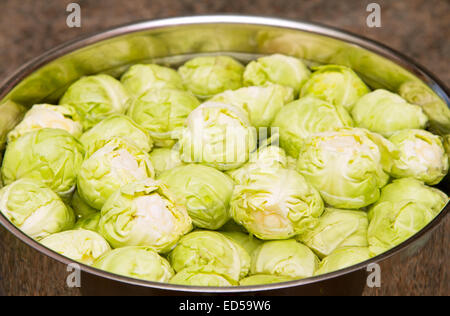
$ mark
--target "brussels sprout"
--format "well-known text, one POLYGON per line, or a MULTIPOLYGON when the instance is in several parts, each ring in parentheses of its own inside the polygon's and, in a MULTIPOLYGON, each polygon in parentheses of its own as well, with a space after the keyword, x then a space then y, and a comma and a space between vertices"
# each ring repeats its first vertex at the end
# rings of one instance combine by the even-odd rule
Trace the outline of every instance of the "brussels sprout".
POLYGON ((357 247, 368 247, 367 235, 367 231, 369 223, 366 213, 361 211, 345 210, 341 210, 328 208, 320 218, 317 226, 313 229, 301 235, 298 239, 303 243, 310 248, 321 258, 328 256, 334 251, 339 248, 352 246, 357 247))
POLYGON ((234 59, 227 56, 207 56, 205 57, 198 57, 188 61, 178 69, 178 72, 181 76, 186 87, 199 98, 204 99, 211 97, 216 94, 229 90, 235 90, 242 87, 242 78, 244 70, 244 66, 234 59))
POLYGON ((61 129, 66 131, 77 138, 82 134, 83 128, 81 124, 78 120, 77 114, 74 108, 70 106, 57 106, 45 104, 39 104, 33 106, 25 115, 23 119, 12 131, 8 133, 7 139, 9 143, 17 139, 26 133, 44 128, 48 128, 61 129))
POLYGON ((234 105, 243 109, 247 112, 252 125, 256 127, 269 127, 275 116, 286 103, 293 101, 293 95, 292 90, 280 85, 267 85, 269 86, 261 87, 256 86, 241 88, 235 91, 229 90, 224 92, 213 97, 210 101, 234 105))
POLYGON ((255 275, 245 278, 240 281, 240 286, 250 286, 257 285, 272 284, 286 282, 293 281, 293 278, 285 276, 281 276, 265 274, 258 274, 260 275, 255 275))
POLYGON ((371 255, 368 247, 344 247, 336 250, 322 260, 317 271, 316 271, 315 275, 319 275, 328 273, 343 269, 352 266, 370 259, 371 255))
POLYGON ((121 81, 123 85, 130 95, 134 97, 139 97, 148 90, 153 89, 171 89, 184 90, 183 82, 179 74, 173 69, 154 64, 137 64, 130 67, 128 71, 122 76, 121 81))
POLYGON ((391 136, 394 132, 407 129, 422 129, 426 126, 428 119, 420 106, 416 105, 410 104, 398 95, 388 91, 380 89, 363 96, 355 105, 352 111, 352 115, 355 123, 358 127, 362 127, 381 134, 387 137, 391 136))
POLYGON ((326 203, 333 207, 345 209, 358 209, 369 205, 377 201, 380 196, 380 189, 387 184, 389 177, 385 171, 389 171, 393 160, 398 153, 390 142, 379 136, 361 129, 341 129, 341 131, 320 133, 311 137, 300 150, 297 169, 321 194, 326 203))
POLYGON ((228 238, 219 233, 210 231, 197 231, 182 237, 178 244, 168 257, 175 271, 179 272, 185 269, 192 272, 211 273, 217 274, 225 278, 231 283, 236 283, 248 274, 250 266, 250 257, 246 251, 240 246, 228 238))
POLYGON ((72 228, 75 218, 72 210, 64 204, 58 195, 39 181, 31 179, 20 179, 0 189, 0 210, 11 222, 32 238, 39 240, 55 233, 72 228))
POLYGON ((189 116, 186 123, 187 127, 183 133, 180 140, 180 146, 181 158, 183 162, 190 163, 194 162, 208 165, 220 170, 228 170, 236 168, 248 161, 250 153, 256 148, 256 132, 250 125, 247 115, 242 109, 229 105, 211 102, 206 102, 193 111, 189 116))
POLYGON ((153 168, 147 154, 133 144, 122 138, 114 137, 107 140, 97 142, 98 149, 94 147, 92 148, 93 154, 88 154, 85 160, 82 164, 78 176, 78 192, 83 200, 87 202, 92 207, 100 210, 111 194, 117 190, 123 185, 136 181, 145 179, 154 176, 153 168))
POLYGON ((342 106, 336 106, 319 99, 311 97, 306 97, 288 104, 280 110, 272 123, 272 127, 277 127, 279 130, 281 147, 285 149, 288 155, 297 158, 301 147, 304 140, 316 133, 332 131, 338 128, 353 126, 353 122, 350 116, 342 106))
POLYGON ((77 189, 72 197, 71 204, 77 219, 88 217, 95 214, 99 213, 98 210, 92 207, 80 197, 80 196, 77 189))
POLYGON ((420 203, 410 200, 404 200, 399 202, 379 202, 370 209, 370 222, 368 230, 368 234, 369 248, 372 253, 378 255, 398 245, 412 236, 432 221, 436 214, 433 210, 424 203, 420 203))
POLYGON ((66 231, 51 235, 42 240, 41 244, 66 257, 84 264, 90 265, 94 264, 95 260, 112 249, 102 236, 95 232, 87 230, 80 229, 78 230, 74 230, 66 231))
POLYGON ((99 231, 99 224, 101 217, 101 213, 99 212, 94 213, 96 214, 92 214, 79 219, 76 223, 73 229, 83 229, 92 231, 97 232, 99 231))
POLYGON ((4 157, 2 168, 2 177, 5 184, 9 184, 18 179, 23 178, 29 178, 39 180, 61 196, 66 197, 72 193, 75 187, 77 173, 82 163, 84 151, 81 144, 71 135, 66 131, 58 129, 49 129, 46 128, 27 133, 8 145, 4 157))
POLYGON ((253 255, 251 254, 263 243, 261 240, 257 239, 253 236, 243 232, 237 231, 221 231, 221 233, 232 240, 246 250, 249 255, 253 255))
POLYGON ((412 177, 431 185, 437 184, 447 175, 449 167, 449 160, 440 137, 423 130, 404 130, 394 134, 388 139, 399 149, 400 153, 399 159, 395 160, 391 173, 395 178, 412 177))
POLYGON ((102 120, 115 113, 119 114, 125 112, 127 107, 127 103, 129 96, 119 81, 108 75, 101 74, 93 76, 83 77, 70 86, 63 96, 60 101, 61 105, 67 104, 73 106, 80 115, 84 129, 88 129, 98 123, 102 120))
POLYGON ((221 287, 227 287, 235 285, 234 282, 232 283, 224 277, 220 275, 213 273, 205 273, 193 271, 189 271, 189 269, 185 269, 176 274, 169 282, 173 284, 183 285, 198 286, 221 287))
POLYGON ((312 96, 326 101, 335 105, 343 106, 347 110, 351 110, 356 102, 364 95, 371 91, 353 70, 347 67, 338 65, 325 65, 313 68, 314 71, 309 80, 306 82, 301 91, 301 96, 312 96))
POLYGON ((321 215, 324 209, 324 204, 318 192, 306 182, 304 178, 294 170, 281 168, 276 172, 253 172, 246 183, 238 184, 235 188, 231 202, 231 215, 236 222, 242 225, 251 233, 261 239, 285 239, 290 238, 307 230, 315 226, 317 222, 317 218, 321 215))
POLYGON ((126 247, 113 250, 106 253, 96 260, 93 266, 96 268, 107 271, 111 273, 117 274, 133 278, 157 282, 168 282, 173 277, 174 273, 168 261, 162 257, 152 249, 147 247, 126 247))
POLYGON ((302 61, 296 58, 278 54, 262 57, 249 63, 246 68, 244 74, 244 85, 249 86, 261 86, 270 83, 277 84, 292 88, 295 96, 299 93, 300 89, 310 76, 310 71, 302 61))
POLYGON ((319 264, 319 261, 316 255, 306 246, 292 239, 291 240, 275 241, 268 241, 263 244, 253 253, 252 257, 251 274, 269 274, 279 276, 284 276, 292 278, 300 279, 313 276, 319 264))
POLYGON ((234 184, 231 178, 216 169, 206 166, 193 164, 175 168, 165 172, 158 179, 167 185, 170 191, 174 193, 179 200, 179 202, 185 206, 195 226, 202 228, 214 230, 218 229, 226 223, 230 218, 228 211, 229 207, 229 203, 233 192, 234 184))
POLYGON ((80 141, 87 150, 91 146, 96 146, 96 143, 101 140, 106 140, 112 137, 119 137, 124 138, 133 143, 145 152, 150 152, 153 146, 153 142, 146 130, 145 130, 128 117, 124 115, 117 115, 117 114, 109 117, 97 124, 92 128, 81 136, 80 141))
POLYGON ((145 246, 153 248, 155 251, 163 253, 171 250, 181 236, 189 232, 192 228, 191 220, 183 206, 175 204, 174 199, 167 190, 166 186, 157 181, 150 179, 149 179, 125 185, 113 194, 104 205, 101 211, 102 216, 100 221, 99 230, 102 234, 114 248, 129 246, 145 246))
POLYGON ((134 99, 127 113, 130 117, 148 131, 154 140, 156 145, 160 147, 171 147, 175 142, 175 137, 174 132, 178 129, 182 128, 188 116, 200 103, 193 95, 185 91, 170 89, 153 89, 147 91, 138 97, 134 99))
POLYGON ((156 148, 151 152, 149 157, 155 171, 155 176, 158 177, 164 172, 183 165, 180 155, 179 151, 174 149, 164 148, 156 148))
MULTIPOLYGON (((230 219, 227 223, 222 226, 220 230, 221 233, 228 232, 239 232, 243 233, 248 234, 248 233, 245 228, 241 225, 237 224, 233 219, 230 219)), ((228 235, 227 237, 229 237, 228 235)))

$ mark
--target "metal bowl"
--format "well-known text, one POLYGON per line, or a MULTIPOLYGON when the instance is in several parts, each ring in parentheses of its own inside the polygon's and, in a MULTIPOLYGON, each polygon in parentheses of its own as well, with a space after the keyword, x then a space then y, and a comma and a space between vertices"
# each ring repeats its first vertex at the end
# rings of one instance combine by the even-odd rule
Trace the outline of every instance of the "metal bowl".
MULTIPOLYGON (((450 105, 448 89, 427 71, 404 56, 378 43, 335 29, 308 23, 261 17, 221 15, 174 18, 142 22, 112 29, 62 45, 29 62, 8 78, 0 87, 0 146, 4 148, 6 135, 20 120, 27 107, 37 103, 54 103, 72 82, 84 75, 103 73, 119 76, 132 64, 140 62, 155 62, 175 66, 194 56, 219 53, 233 56, 244 62, 264 54, 281 53, 303 58, 310 65, 328 63, 342 64, 352 68, 373 88, 385 88, 396 92, 405 87, 414 87, 407 97, 411 102, 419 103, 429 115, 433 131, 444 136, 450 133, 448 118, 434 113, 446 113, 450 105)), ((433 230, 443 221, 449 210, 448 204, 435 219, 413 237, 387 252, 368 261, 333 273, 301 280, 277 284, 232 288, 192 287, 158 283, 138 280, 112 274, 82 265, 82 293, 87 294, 142 294, 146 295, 217 294, 292 295, 361 294, 366 283, 366 267, 371 264, 378 263, 390 257, 407 258, 423 247, 433 230)), ((0 223, 12 234, 29 246, 63 264, 74 262, 46 248, 24 234, 7 220, 4 216, 0 214, 0 223)), ((439 188, 450 194, 448 183, 445 179, 439 188)))

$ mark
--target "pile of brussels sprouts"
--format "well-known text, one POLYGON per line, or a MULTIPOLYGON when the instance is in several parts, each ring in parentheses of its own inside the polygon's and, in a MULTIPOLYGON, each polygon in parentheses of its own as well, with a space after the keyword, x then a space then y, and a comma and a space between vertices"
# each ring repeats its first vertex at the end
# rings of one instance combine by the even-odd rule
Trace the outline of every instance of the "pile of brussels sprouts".
POLYGON ((142 64, 131 66, 119 80, 104 74, 83 77, 69 87, 57 105, 40 104, 32 106, 21 122, 9 134, 1 170, 4 186, 0 191, 0 208, 3 214, 26 234, 64 256, 109 272, 145 280, 203 286, 231 286, 276 283, 324 274, 362 262, 403 242, 427 225, 449 201, 446 194, 431 186, 439 183, 448 173, 449 160, 440 137, 426 131, 428 119, 420 106, 409 103, 399 95, 385 90, 371 91, 352 69, 336 65, 324 65, 310 69, 299 59, 278 54, 253 60, 246 66, 228 56, 210 56, 193 58, 176 70, 156 64, 142 64))

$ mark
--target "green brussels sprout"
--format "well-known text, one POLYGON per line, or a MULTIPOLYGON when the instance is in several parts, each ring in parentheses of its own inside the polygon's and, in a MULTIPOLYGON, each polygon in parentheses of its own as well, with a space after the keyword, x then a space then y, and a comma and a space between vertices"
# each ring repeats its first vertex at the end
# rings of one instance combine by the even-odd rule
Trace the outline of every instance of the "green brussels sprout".
POLYGON ((199 98, 204 99, 211 97, 216 94, 229 90, 235 90, 242 87, 242 78, 244 70, 244 66, 234 59, 227 56, 206 56, 204 57, 197 57, 188 61, 178 69, 178 72, 181 76, 186 87, 199 98))
POLYGON ((332 132, 319 133, 311 137, 300 150, 297 169, 321 194, 326 203, 333 207, 345 209, 358 209, 369 205, 377 201, 380 196, 380 189, 387 184, 389 177, 387 173, 391 170, 393 160, 398 154, 392 143, 378 135, 362 129, 351 128, 332 132))
POLYGON ((242 109, 229 105, 211 102, 206 102, 193 111, 189 116, 186 123, 187 126, 180 138, 180 149, 182 161, 188 163, 200 163, 208 165, 220 170, 228 170, 236 168, 248 161, 250 153, 255 149, 257 141, 256 138, 256 132, 250 125, 247 115, 242 109))
POLYGON ((89 265, 94 264, 95 260, 107 252, 111 250, 110 246, 102 236, 95 232, 87 230, 79 229, 77 230, 71 230, 58 233, 48 236, 41 241, 42 245, 66 257, 84 264, 89 265))
POLYGON ((179 74, 174 70, 170 68, 154 64, 138 64, 130 67, 128 71, 121 76, 121 82, 130 95, 134 97, 138 97, 145 93, 147 90, 154 89, 171 89, 184 90, 183 82, 179 74))
POLYGON ((80 197, 80 196, 77 189, 75 191, 72 197, 71 204, 77 219, 88 217, 95 214, 99 213, 98 210, 92 207, 80 197))
POLYGON ((313 68, 314 71, 309 80, 306 82, 301 91, 301 97, 312 96, 324 100, 330 103, 344 107, 346 110, 350 111, 359 99, 371 91, 353 70, 347 67, 338 65, 325 65, 313 68))
POLYGON ((142 128, 127 116, 123 115, 115 114, 102 121, 86 132, 81 136, 80 141, 86 149, 92 146, 96 146, 96 143, 101 140, 106 140, 112 137, 119 137, 124 138, 133 143, 145 152, 150 152, 153 146, 153 142, 147 131, 142 128))
POLYGON ((306 65, 299 59, 292 57, 278 54, 262 57, 249 63, 246 67, 243 77, 245 86, 261 86, 270 83, 277 84, 292 88, 295 96, 297 96, 300 90, 304 84, 309 78, 311 74, 306 65))
POLYGON ((85 130, 90 128, 104 119, 113 114, 123 114, 126 110, 129 97, 127 93, 120 82, 108 75, 100 74, 101 75, 90 76, 81 78, 70 86, 61 99, 59 104, 63 105, 65 104, 73 106, 80 116, 85 130))
POLYGON ((26 133, 44 128, 48 128, 61 129, 66 131, 77 138, 82 134, 83 128, 81 124, 78 120, 78 116, 74 108, 70 106, 57 106, 46 104, 39 104, 33 106, 25 115, 23 119, 12 131, 8 133, 7 138, 8 144, 26 133))
POLYGON ((217 95, 210 99, 211 102, 217 102, 234 105, 243 109, 247 112, 252 126, 259 127, 269 127, 276 115, 285 104, 293 101, 293 95, 292 90, 280 85, 269 85, 263 87, 259 86, 245 87, 234 91, 229 90, 217 95))
POLYGON ((263 170, 251 173, 248 180, 244 183, 236 185, 233 194, 231 202, 231 215, 236 222, 242 225, 251 233, 261 239, 285 239, 293 237, 313 227, 317 224, 317 219, 322 213, 324 209, 324 204, 318 192, 306 182, 304 178, 294 170, 280 168, 274 172, 266 172, 263 170))
POLYGON ((346 268, 360 263, 370 259, 371 255, 368 247, 344 247, 336 250, 326 257, 320 262, 319 267, 315 274, 316 275, 320 275, 332 272, 346 268))
POLYGON ((182 90, 166 89, 151 89, 134 99, 127 113, 130 117, 148 131, 154 140, 156 145, 160 147, 171 147, 175 142, 175 132, 183 127, 187 117, 192 111, 201 104, 191 93, 182 90))
POLYGON ((250 256, 242 247, 220 233, 209 231, 196 231, 182 237, 178 244, 168 257, 171 264, 175 271, 179 272, 186 269, 191 272, 212 273, 217 274, 225 278, 231 283, 236 283, 248 274, 250 267, 250 256))
POLYGON ((107 140, 98 141, 95 147, 91 148, 92 154, 88 153, 86 158, 82 164, 78 176, 78 192, 83 200, 87 202, 92 207, 100 210, 110 195, 120 188, 123 185, 148 178, 154 176, 153 168, 147 154, 133 144, 122 138, 114 137, 107 140))
POLYGON ((272 123, 272 127, 279 129, 281 147, 286 150, 287 154, 297 159, 301 147, 305 139, 316 133, 331 131, 340 128, 353 126, 353 122, 350 116, 342 106, 336 104, 336 106, 319 99, 311 97, 306 97, 288 104, 280 110, 272 123))
POLYGON ((66 206, 59 196, 46 186, 39 181, 31 179, 20 179, 0 189, 0 210, 11 222, 32 238, 39 240, 55 233, 72 228, 75 222, 75 218, 72 210, 66 206))
POLYGON ((181 160, 180 154, 178 150, 167 148, 156 148, 150 153, 149 157, 155 171, 155 176, 158 177, 164 172, 183 165, 183 163, 181 160))
POLYGON ((128 246, 144 246, 153 248, 156 251, 162 253, 170 251, 180 238, 180 237, 189 232, 192 228, 191 220, 183 206, 175 204, 175 200, 170 194, 166 186, 157 181, 149 178, 145 180, 125 185, 115 192, 106 202, 101 211, 102 214, 99 226, 99 231, 108 241, 114 248, 118 248, 128 246))
POLYGON ((399 149, 400 153, 399 159, 395 160, 391 173, 395 178, 412 177, 431 185, 437 184, 447 175, 449 167, 449 160, 440 137, 423 130, 404 130, 394 134, 388 139, 399 149))
POLYGON ((147 247, 125 247, 107 252, 95 261, 93 267, 112 273, 128 277, 150 281, 159 282, 168 282, 173 277, 174 272, 169 263, 169 262, 152 249, 147 247))
POLYGON ((194 271, 189 271, 189 269, 185 269, 176 274, 169 282, 173 284, 195 286, 221 287, 228 287, 236 285, 235 283, 222 276, 218 274, 212 273, 206 273, 194 271))
POLYGON ((281 276, 265 274, 260 274, 258 275, 253 275, 243 279, 239 282, 240 287, 241 286, 251 286, 258 285, 271 284, 287 282, 295 280, 293 278, 285 276, 281 276))
POLYGON ((297 239, 310 248, 321 258, 323 258, 329 255, 338 248, 347 247, 368 247, 367 233, 369 222, 366 212, 350 210, 342 210, 327 208, 324 213, 319 219, 318 225, 313 229, 303 234, 297 239))
POLYGON ((39 180, 54 191, 64 198, 72 193, 75 188, 77 173, 82 163, 84 151, 82 146, 74 137, 64 130, 43 128, 39 130, 27 133, 22 136, 8 145, 4 157, 2 167, 2 178, 5 184, 9 184, 20 178, 29 178, 39 180))
POLYGON ((101 217, 101 213, 99 212, 94 213, 96 214, 92 214, 79 219, 75 224, 74 228, 72 229, 83 229, 92 231, 97 232, 99 231, 99 225, 101 217))
POLYGON ((251 254, 264 242, 247 233, 242 232, 238 231, 221 231, 221 233, 232 240, 246 250, 249 255, 253 255, 251 254))
POLYGON ((368 234, 369 248, 371 252, 376 255, 380 254, 400 244, 404 241, 408 239, 432 221, 436 215, 434 211, 426 204, 410 200, 404 200, 399 202, 379 202, 372 207, 370 211, 370 222, 368 230, 368 234))
POLYGON ((387 137, 391 136, 394 132, 407 129, 422 129, 426 126, 428 119, 420 106, 411 104, 406 101, 398 95, 389 91, 380 89, 363 96, 355 105, 351 113, 355 123, 358 127, 362 127, 381 134, 387 137))
POLYGON ((223 226, 230 218, 228 211, 229 207, 229 203, 233 192, 234 184, 231 178, 225 174, 211 167, 201 165, 191 164, 192 165, 181 166, 165 172, 157 179, 165 183, 169 189, 178 198, 180 203, 184 205, 195 226, 198 227, 212 230, 216 230, 223 226))
POLYGON ((252 255, 251 274, 267 274, 279 276, 284 276, 297 279, 307 278, 313 276, 319 265, 319 261, 316 255, 306 246, 292 239, 288 240, 276 241, 268 241, 261 245, 252 255))

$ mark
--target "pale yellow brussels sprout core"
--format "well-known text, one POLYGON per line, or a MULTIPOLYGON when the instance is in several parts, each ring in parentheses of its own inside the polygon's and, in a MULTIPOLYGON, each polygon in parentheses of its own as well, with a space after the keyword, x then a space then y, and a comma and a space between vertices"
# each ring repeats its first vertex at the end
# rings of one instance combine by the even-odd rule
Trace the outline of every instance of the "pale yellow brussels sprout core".
POLYGON ((35 239, 39 240, 53 234, 64 230, 71 229, 75 222, 75 218, 72 210, 66 206, 59 196, 46 186, 39 181, 31 179, 20 179, 0 189, 0 210, 9 220, 26 234, 35 239))
POLYGON ((230 218, 229 213, 229 203, 233 192, 234 184, 231 178, 225 174, 211 167, 194 164, 182 166, 170 170, 163 173, 158 179, 167 185, 169 189, 187 209, 189 215, 192 219, 194 225, 197 227, 214 230, 218 229, 224 225, 230 218))
POLYGON ((293 94, 292 90, 284 86, 272 84, 265 86, 260 86, 244 87, 234 91, 229 90, 217 95, 216 95, 209 101, 230 104, 244 109, 248 114, 252 126, 257 127, 269 127, 276 115, 286 103, 293 101, 293 94))
POLYGON ((310 248, 321 258, 328 256, 334 251, 339 248, 352 246, 357 247, 368 247, 367 232, 369 223, 366 212, 350 210, 341 210, 328 208, 319 219, 318 224, 315 228, 299 236, 298 240, 305 244, 310 248))
POLYGON ((183 237, 175 248, 168 256, 170 262, 175 271, 179 272, 185 269, 190 272, 213 273, 221 276, 229 281, 230 283, 235 284, 249 273, 250 266, 250 257, 246 251, 239 245, 230 239, 219 233, 210 231, 195 231, 183 237))
POLYGON ((90 206, 99 210, 110 196, 123 185, 148 178, 154 176, 154 171, 147 153, 138 148, 136 145, 122 138, 114 137, 107 140, 97 142, 95 147, 91 148, 92 154, 89 153, 82 164, 78 176, 78 192, 83 200, 87 202, 90 206))
POLYGON ((225 56, 208 56, 204 57, 197 57, 190 60, 178 69, 178 72, 182 77, 184 85, 188 89, 198 97, 204 99, 211 97, 216 94, 229 90, 235 90, 242 87, 242 78, 244 70, 244 66, 231 57, 225 56))
POLYGON ((377 201, 380 196, 380 189, 387 184, 389 177, 385 171, 390 171, 393 160, 398 154, 393 144, 380 136, 362 129, 344 129, 334 132, 319 133, 311 137, 300 150, 297 169, 306 179, 313 186, 319 191, 326 203, 333 207, 345 209, 358 209, 369 205, 377 201))
POLYGON ((193 271, 189 271, 189 269, 185 269, 176 274, 169 282, 173 284, 195 286, 221 287, 228 287, 236 285, 236 283, 231 281, 224 277, 218 274, 212 273, 206 273, 193 271))
POLYGON ((25 115, 23 119, 12 131, 8 133, 7 139, 10 143, 26 133, 44 128, 62 129, 66 131, 77 138, 82 134, 83 128, 80 122, 77 114, 74 108, 70 106, 58 106, 46 104, 39 104, 33 106, 25 115))
POLYGON ((398 132, 388 139, 399 149, 400 155, 399 159, 395 160, 391 173, 395 178, 412 177, 431 185, 437 184, 447 175, 449 166, 449 160, 440 137, 423 130, 412 130, 406 130, 398 132))
POLYGON ((371 91, 352 69, 344 66, 336 65, 323 65, 325 66, 314 67, 313 70, 314 71, 309 80, 306 82, 301 91, 301 97, 310 96, 315 97, 326 101, 335 105, 341 106, 350 111, 358 100, 364 95, 371 91))
POLYGON ((150 248, 146 247, 125 247, 113 250, 106 253, 96 260, 93 266, 96 268, 112 273, 128 277, 150 281, 159 282, 168 282, 173 277, 174 272, 167 260, 160 256, 157 252, 150 248))
POLYGON ((125 113, 129 96, 120 82, 114 78, 108 75, 100 74, 101 75, 90 76, 81 78, 70 86, 61 99, 59 105, 69 105, 73 106, 81 118, 83 126, 85 130, 90 128, 102 120, 113 114, 121 114, 125 113))
POLYGON ((183 165, 184 164, 181 160, 179 151, 173 148, 172 149, 168 148, 156 148, 150 153, 149 157, 155 171, 155 176, 158 177, 164 172, 183 165))
POLYGON ((272 128, 279 128, 280 140, 280 146, 292 157, 297 158, 301 147, 305 139, 317 133, 329 131, 333 131, 339 128, 352 127, 353 123, 352 119, 346 110, 341 105, 333 105, 325 101, 312 97, 305 97, 290 103, 283 107, 279 112, 272 123, 272 128))
POLYGON ((394 132, 409 129, 421 129, 425 128, 428 121, 428 117, 424 113, 420 106, 411 104, 398 95, 389 91, 380 89, 363 96, 355 105, 351 113, 355 122, 356 126, 369 129, 374 132, 381 134, 386 137, 391 136, 394 132))
POLYGON ((245 68, 244 77, 244 85, 249 86, 262 86, 271 83, 282 85, 291 88, 296 96, 298 95, 300 90, 304 84, 309 78, 311 73, 305 64, 299 59, 292 57, 278 54, 268 56, 259 58, 255 61, 250 62, 245 68))
POLYGON ((171 89, 184 90, 183 82, 179 74, 174 69, 154 64, 138 64, 129 68, 129 69, 121 78, 121 82, 130 95, 135 98, 139 97, 148 90, 153 89, 164 89, 166 88, 171 89))
POLYGON ((316 255, 306 246, 294 240, 290 239, 291 240, 275 241, 267 241, 262 245, 253 253, 252 257, 251 274, 266 274, 289 277, 299 279, 305 278, 313 276, 319 265, 319 261, 316 255))
POLYGON ((25 134, 8 145, 3 159, 2 170, 2 178, 5 184, 9 184, 18 179, 25 178, 40 180, 47 186, 64 198, 70 196, 75 188, 77 174, 82 163, 84 151, 82 145, 71 135, 66 130, 45 128, 31 132, 25 134))
POLYGON ((118 114, 115 114, 103 120, 81 136, 80 141, 87 151, 91 146, 95 146, 98 141, 106 140, 112 137, 118 137, 126 139, 128 141, 133 143, 145 152, 150 152, 153 147, 153 142, 148 132, 127 116, 118 114))
POLYGON ((149 247, 158 252, 162 253, 170 251, 182 236, 187 233, 192 229, 191 219, 188 215, 186 210, 182 205, 178 205, 166 186, 157 181, 150 179, 145 180, 133 183, 123 186, 110 197, 101 210, 102 215, 99 226, 99 231, 114 248, 118 248, 128 246, 144 246, 149 247))
POLYGON ((371 258, 371 254, 368 247, 344 247, 336 250, 326 257, 320 262, 319 268, 314 275, 320 275, 332 272, 346 268, 352 266, 370 259, 371 258))
POLYGON ((226 104, 211 102, 206 102, 194 110, 189 116, 186 122, 186 128, 183 132, 179 143, 182 161, 188 163, 199 163, 208 165, 222 171, 236 168, 248 161, 250 154, 256 147, 256 130, 250 126, 247 114, 242 109, 226 104))
POLYGON ((111 250, 110 246, 102 236, 95 232, 87 230, 80 229, 78 230, 71 230, 51 235, 52 236, 47 237, 41 241, 42 245, 66 257, 81 263, 88 265, 94 264, 95 260, 107 252, 111 250))
POLYGON ((282 276, 266 274, 259 274, 257 275, 253 275, 243 279, 239 282, 240 287, 241 286, 249 286, 258 285, 271 284, 287 282, 295 280, 293 278, 286 276, 282 276))
POLYGON ((139 124, 149 132, 158 147, 170 147, 174 145, 177 131, 183 127, 187 117, 192 111, 201 104, 190 92, 172 89, 152 89, 148 90, 132 101, 127 113, 133 120, 139 124))

